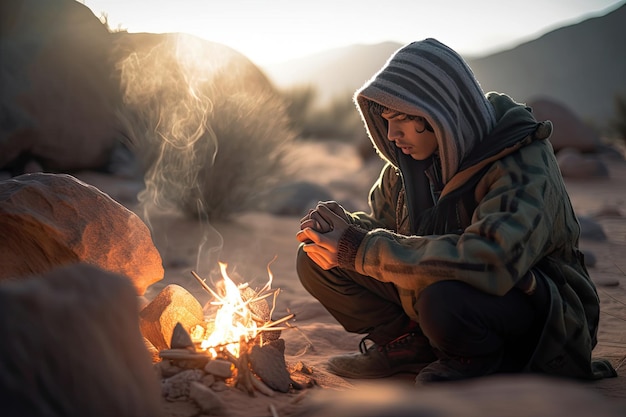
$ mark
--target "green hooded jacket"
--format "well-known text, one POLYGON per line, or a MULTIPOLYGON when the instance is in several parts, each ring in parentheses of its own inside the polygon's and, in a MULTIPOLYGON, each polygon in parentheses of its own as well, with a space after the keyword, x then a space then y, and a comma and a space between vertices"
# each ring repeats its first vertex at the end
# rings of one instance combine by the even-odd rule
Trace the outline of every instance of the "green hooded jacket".
POLYGON ((526 370, 564 376, 595 379, 617 375, 606 360, 592 360, 592 351, 596 344, 599 318, 599 300, 578 247, 580 228, 560 173, 549 138, 552 128, 551 122, 537 122, 529 109, 503 94, 482 92, 469 68, 457 54, 436 40, 428 39, 407 46, 396 53, 381 71, 356 93, 355 99, 375 149, 386 163, 370 194, 370 212, 349 213, 353 223, 339 240, 338 257, 339 266, 397 286, 406 315, 419 322, 415 304, 421 291, 432 283, 445 280, 459 280, 489 294, 504 295, 516 286, 531 295, 538 279, 548 292, 541 308, 547 313, 543 330, 526 370), (439 151, 428 161, 416 161, 398 151, 386 137, 386 121, 370 109, 373 102, 410 114, 426 114, 438 140, 439 151), (420 88, 436 79, 437 92, 420 88), (444 56, 437 69, 430 68, 427 63, 444 56), (407 70, 408 65, 416 66, 410 74, 407 70), (469 116, 469 108, 480 108, 469 116))

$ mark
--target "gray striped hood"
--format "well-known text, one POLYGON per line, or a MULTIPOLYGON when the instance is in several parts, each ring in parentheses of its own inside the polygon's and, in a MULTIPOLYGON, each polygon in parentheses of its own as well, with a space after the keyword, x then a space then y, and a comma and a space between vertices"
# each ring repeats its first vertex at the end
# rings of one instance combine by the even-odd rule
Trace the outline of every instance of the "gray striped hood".
POLYGON ((397 51, 387 62, 379 72, 355 93, 355 100, 371 140, 381 156, 395 166, 400 167, 400 158, 406 157, 387 138, 386 121, 381 117, 372 113, 368 102, 372 101, 403 113, 424 115, 433 128, 438 142, 438 151, 441 162, 443 184, 447 183, 458 171, 463 161, 483 138, 487 137, 496 124, 496 117, 493 109, 468 65, 456 52, 434 39, 427 39, 408 44, 397 51))

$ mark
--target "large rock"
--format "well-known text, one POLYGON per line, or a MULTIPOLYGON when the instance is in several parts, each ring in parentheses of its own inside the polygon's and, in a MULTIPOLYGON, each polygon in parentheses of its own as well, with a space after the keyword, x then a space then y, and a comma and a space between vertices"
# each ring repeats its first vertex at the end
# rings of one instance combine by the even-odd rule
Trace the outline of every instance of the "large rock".
POLYGON ((139 331, 136 295, 133 287, 126 277, 104 271, 86 264, 77 264, 50 271, 41 276, 15 281, 0 282, 0 415, 37 417, 54 416, 129 417, 162 415, 160 388, 139 331))
POLYGON ((113 76, 115 69, 111 56, 111 33, 85 5, 73 0, 3 0, 0 4, 0 109, 3 121, 0 125, 0 170, 11 170, 16 174, 24 172, 24 165, 30 159, 37 160, 46 171, 67 172, 80 169, 104 167, 108 163, 112 149, 120 137, 117 111, 121 101, 119 83, 113 76))
POLYGON ((141 331, 145 338, 158 350, 169 349, 174 329, 179 322, 185 331, 190 332, 193 327, 204 324, 204 317, 202 307, 195 297, 182 287, 174 284, 170 284, 163 289, 140 313, 140 323, 141 331))
POLYGON ((565 148, 572 148, 582 152, 596 152, 601 144, 600 135, 587 124, 567 106, 553 99, 552 98, 537 98, 527 103, 531 109, 536 119, 541 121, 546 120, 552 121, 554 129, 550 139, 555 152, 565 148))
POLYGON ((14 278, 43 273, 57 266, 80 262, 92 264, 109 271, 125 275, 131 279, 138 295, 143 295, 147 287, 163 278, 164 272, 160 255, 153 243, 150 231, 138 216, 93 186, 86 184, 67 174, 54 174, 37 173, 23 175, 0 182, 0 279, 14 278))

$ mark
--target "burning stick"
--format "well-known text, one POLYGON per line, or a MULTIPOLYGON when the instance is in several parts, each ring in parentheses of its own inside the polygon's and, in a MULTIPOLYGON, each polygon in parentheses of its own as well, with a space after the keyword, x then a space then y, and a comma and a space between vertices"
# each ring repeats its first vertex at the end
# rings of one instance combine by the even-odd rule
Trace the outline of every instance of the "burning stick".
MULTIPOLYGON (((279 331, 288 329, 288 327, 276 327, 279 325, 295 317, 295 314, 290 314, 276 321, 269 321, 255 314, 249 309, 245 312, 256 322, 262 324, 260 328, 254 329, 253 333, 257 334, 264 331, 279 331)), ((244 305, 252 305, 274 294, 274 306, 275 304, 275 298, 278 292, 278 290, 263 294, 263 292, 270 291, 270 285, 269 282, 263 288, 263 289, 245 301, 244 305)), ((201 284, 203 288, 216 298, 222 305, 225 303, 220 295, 213 291, 199 275, 193 271, 190 271, 195 279, 201 284)), ((222 273, 227 279, 225 272, 225 265, 221 264, 222 269, 222 273)), ((271 278, 271 272, 269 272, 269 264, 268 266, 268 272, 271 278)), ((235 314, 241 314, 241 313, 235 310, 235 314)))
POLYGON ((242 387, 250 396, 254 396, 254 387, 252 381, 253 376, 249 368, 248 345, 242 336, 240 340, 240 354, 238 359, 237 372, 238 370, 237 376, 236 387, 242 387))
POLYGON ((277 325, 285 322, 295 317, 295 314, 292 313, 282 318, 272 322, 269 322, 265 324, 261 327, 256 330, 259 332, 266 331, 270 331, 283 330, 289 328, 287 327, 282 327, 278 328, 276 327, 277 325))
POLYGON ((251 376, 251 380, 253 387, 263 394, 269 397, 273 397, 276 393, 270 388, 262 381, 258 378, 254 376, 251 376))
POLYGON ((194 278, 198 280, 198 281, 202 287, 203 288, 207 291, 214 297, 219 299, 220 298, 219 295, 215 294, 215 293, 206 283, 200 276, 193 271, 191 271, 191 276, 192 274, 194 278))
POLYGON ((236 357, 226 350, 223 351, 230 361, 234 363, 237 370, 237 374, 235 386, 241 388, 251 396, 255 396, 255 390, 269 397, 273 397, 275 392, 262 381, 253 374, 249 367, 249 356, 248 352, 249 346, 247 342, 243 338, 240 341, 240 345, 244 348, 240 350, 240 354, 238 358, 236 357))
POLYGON ((272 322, 267 323, 264 327, 267 328, 273 327, 284 322, 289 320, 295 317, 295 314, 293 313, 290 314, 282 318, 272 322))
POLYGON ((202 341, 201 347, 214 358, 221 356, 234 364, 237 369, 235 385, 253 397, 257 390, 267 396, 274 396, 274 390, 287 392, 293 383, 286 368, 284 356, 284 342, 276 332, 288 329, 288 320, 294 319, 294 313, 273 321, 271 317, 275 307, 278 290, 271 290, 272 277, 268 264, 269 282, 257 293, 247 285, 236 285, 227 275, 226 264, 220 263, 224 286, 222 295, 210 288, 200 276, 192 271, 193 276, 209 294, 216 299, 210 303, 219 306, 214 318, 214 328, 210 335, 202 341), (264 299, 274 296, 271 309, 264 299))
MULTIPOLYGON (((252 298, 246 301, 246 304, 253 304, 260 301, 273 295, 276 296, 278 290, 273 291, 269 293, 261 294, 269 289, 268 284, 252 298)), ((191 271, 192 276, 201 284, 203 288, 213 296, 216 300, 221 300, 222 298, 206 284, 205 280, 200 277, 195 271, 191 271)), ((250 311, 250 313, 256 322, 263 323, 265 320, 257 315, 250 311)))

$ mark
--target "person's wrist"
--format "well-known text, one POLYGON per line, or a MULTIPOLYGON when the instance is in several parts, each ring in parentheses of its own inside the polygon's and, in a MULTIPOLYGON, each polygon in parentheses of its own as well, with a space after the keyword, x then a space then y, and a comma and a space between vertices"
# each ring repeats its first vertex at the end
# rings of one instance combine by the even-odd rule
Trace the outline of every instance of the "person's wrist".
POLYGON ((347 269, 354 270, 355 266, 356 255, 361 243, 368 232, 354 225, 348 226, 339 239, 338 244, 338 248, 337 259, 339 267, 347 269))

